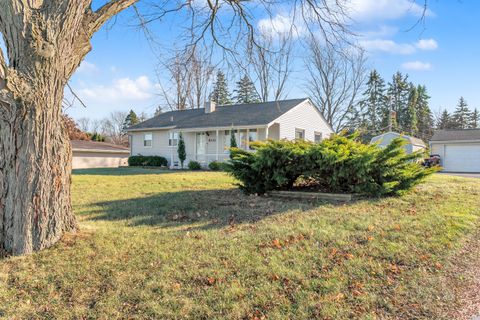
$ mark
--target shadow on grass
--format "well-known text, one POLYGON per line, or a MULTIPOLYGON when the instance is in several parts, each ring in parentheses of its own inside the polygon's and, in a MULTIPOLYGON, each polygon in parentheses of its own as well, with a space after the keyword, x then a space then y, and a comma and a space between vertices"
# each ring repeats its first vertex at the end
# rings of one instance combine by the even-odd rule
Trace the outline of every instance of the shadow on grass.
POLYGON ((161 227, 167 227, 200 223, 201 226, 193 227, 201 229, 219 228, 233 224, 252 223, 271 215, 279 214, 292 209, 307 210, 324 204, 327 202, 290 200, 246 195, 237 189, 210 190, 169 192, 146 197, 124 200, 118 200, 98 203, 94 204, 102 209, 90 213, 89 220, 107 220, 111 221, 126 220, 131 226, 146 225, 155 225, 161 227))
POLYGON ((165 169, 154 168, 132 167, 122 167, 118 168, 104 168, 82 169, 76 169, 72 170, 73 175, 93 175, 114 176, 119 176, 138 175, 161 174, 175 173, 177 171, 165 169))

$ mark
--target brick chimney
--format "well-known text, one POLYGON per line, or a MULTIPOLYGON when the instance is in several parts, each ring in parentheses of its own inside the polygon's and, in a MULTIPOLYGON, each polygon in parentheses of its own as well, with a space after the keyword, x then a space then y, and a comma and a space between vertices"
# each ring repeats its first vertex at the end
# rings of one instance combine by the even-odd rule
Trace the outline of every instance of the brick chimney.
POLYGON ((216 108, 216 103, 214 101, 210 100, 210 101, 205 102, 205 113, 210 113, 215 112, 216 108))

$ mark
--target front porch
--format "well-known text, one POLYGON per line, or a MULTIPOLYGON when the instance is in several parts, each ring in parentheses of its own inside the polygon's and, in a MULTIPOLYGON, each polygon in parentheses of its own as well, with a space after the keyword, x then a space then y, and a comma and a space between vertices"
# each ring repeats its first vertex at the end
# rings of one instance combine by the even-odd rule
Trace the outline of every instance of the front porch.
POLYGON ((274 124, 270 126, 259 126, 237 127, 209 129, 174 129, 169 132, 170 137, 169 142, 171 146, 170 163, 170 168, 180 168, 180 162, 178 158, 177 146, 180 132, 182 135, 185 143, 186 155, 187 155, 184 166, 188 165, 188 161, 196 161, 205 166, 214 161, 224 161, 229 159, 229 151, 231 139, 231 131, 234 131, 237 147, 246 150, 250 150, 250 142, 269 139, 278 139, 279 135, 279 124, 274 124))

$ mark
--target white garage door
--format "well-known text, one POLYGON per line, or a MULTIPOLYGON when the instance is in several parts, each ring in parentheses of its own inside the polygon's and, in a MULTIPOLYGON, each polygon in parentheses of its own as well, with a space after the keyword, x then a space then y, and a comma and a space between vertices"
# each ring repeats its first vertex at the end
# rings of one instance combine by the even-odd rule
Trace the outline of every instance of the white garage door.
POLYGON ((480 142, 475 144, 469 144, 447 145, 445 146, 444 165, 444 170, 454 172, 480 172, 480 142))

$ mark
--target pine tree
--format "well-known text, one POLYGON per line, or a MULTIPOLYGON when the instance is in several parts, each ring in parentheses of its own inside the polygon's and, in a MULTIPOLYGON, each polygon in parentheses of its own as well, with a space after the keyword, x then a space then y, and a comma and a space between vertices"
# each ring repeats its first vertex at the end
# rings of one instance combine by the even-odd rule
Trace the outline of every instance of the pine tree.
POLYGON ((236 148, 237 146, 236 138, 235 136, 235 132, 232 128, 232 130, 230 130, 230 147, 232 148, 236 148))
POLYGON ((473 112, 471 112, 469 120, 469 127, 473 129, 475 129, 480 128, 480 113, 476 107, 473 112))
POLYGON ((408 112, 408 102, 410 93, 410 89, 408 81, 408 75, 404 75, 399 71, 392 77, 392 82, 388 84, 388 88, 387 93, 389 100, 390 107, 387 103, 387 108, 383 111, 382 122, 382 126, 388 126, 389 116, 389 107, 394 113, 395 119, 392 120, 392 131, 403 131, 408 130, 408 123, 409 119, 408 112))
POLYGON ((218 105, 226 105, 231 104, 231 97, 230 93, 228 89, 228 85, 224 74, 220 69, 217 73, 216 80, 213 86, 213 90, 210 99, 216 103, 218 105))
POLYGON ((123 124, 122 129, 124 132, 130 127, 140 122, 136 114, 133 110, 130 110, 130 111, 126 117, 123 124))
POLYGON ((442 112, 440 119, 438 121, 437 125, 437 129, 451 129, 452 127, 452 120, 451 116, 446 109, 442 112))
POLYGON ((429 102, 430 96, 428 96, 426 87, 421 85, 417 86, 417 95, 418 93, 417 102, 417 117, 418 137, 427 142, 433 135, 434 123, 433 115, 429 106, 429 102))
POLYGON ((186 159, 186 152, 184 139, 182 133, 179 134, 179 139, 177 149, 178 157, 180 161, 182 170, 184 167, 184 163, 186 159))
POLYGON ((418 132, 418 123, 417 114, 418 92, 416 87, 411 83, 410 83, 408 103, 407 109, 404 112, 402 119, 404 121, 403 126, 403 131, 412 136, 416 136, 418 132))
POLYGON ((455 129, 465 129, 469 127, 469 125, 470 111, 466 102, 464 98, 462 97, 461 97, 452 118, 453 122, 453 125, 455 129))
POLYGON ((376 70, 374 70, 370 73, 367 85, 367 89, 363 94, 363 98, 360 102, 359 107, 353 116, 357 119, 362 119, 363 125, 360 126, 364 127, 371 135, 376 135, 382 131, 382 112, 383 114, 387 108, 388 111, 387 100, 385 94, 385 82, 376 70))
POLYGON ((234 98, 236 103, 242 104, 247 103, 255 103, 261 101, 253 83, 247 75, 245 75, 236 83, 238 87, 234 90, 235 96, 234 98))

